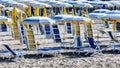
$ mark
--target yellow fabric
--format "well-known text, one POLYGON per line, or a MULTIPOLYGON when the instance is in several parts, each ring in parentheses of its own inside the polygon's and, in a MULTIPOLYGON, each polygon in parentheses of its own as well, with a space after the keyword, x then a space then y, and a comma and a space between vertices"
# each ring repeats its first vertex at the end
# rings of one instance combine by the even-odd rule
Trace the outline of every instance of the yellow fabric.
POLYGON ((66 14, 67 14, 66 7, 63 7, 64 9, 63 13, 66 14))
POLYGON ((46 17, 47 17, 47 13, 46 8, 44 8, 44 12, 43 16, 46 17))
POLYGON ((113 26, 113 31, 116 31, 116 21, 114 21, 113 26))
POLYGON ((28 16, 31 16, 31 7, 32 6, 28 5, 28 16))
POLYGON ((13 24, 14 23, 15 23, 17 18, 16 17, 17 12, 16 11, 16 7, 14 7, 12 13, 13 24))
POLYGON ((19 24, 22 24, 22 13, 20 13, 19 16, 19 24))
POLYGON ((92 27, 91 24, 87 24, 87 27, 88 37, 94 38, 93 37, 92 27))
POLYGON ((72 14, 74 17, 74 10, 72 8, 72 14))
POLYGON ((80 28, 79 23, 76 22, 75 26, 76 30, 76 36, 79 36, 80 34, 80 28))
POLYGON ((35 6, 35 14, 33 15, 38 16, 39 16, 39 7, 37 6, 35 6))

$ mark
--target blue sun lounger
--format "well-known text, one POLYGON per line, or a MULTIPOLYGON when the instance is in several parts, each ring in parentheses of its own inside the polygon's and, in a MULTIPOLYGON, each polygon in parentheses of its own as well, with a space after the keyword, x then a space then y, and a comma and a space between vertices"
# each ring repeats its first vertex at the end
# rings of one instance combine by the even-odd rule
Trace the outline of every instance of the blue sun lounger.
POLYGON ((52 47, 54 48, 50 47, 45 47, 47 48, 36 48, 37 50, 37 55, 41 53, 42 53, 42 56, 43 58, 46 53, 55 53, 55 57, 56 55, 56 53, 60 53, 61 51, 61 49, 60 48, 56 48, 52 47))
MULTIPOLYGON (((4 59, 6 55, 17 57, 24 57, 24 54, 22 50, 14 50, 16 49, 12 50, 9 46, 10 45, 4 44, 3 45, 6 49, 7 50, 0 51, 1 55, 2 53, 3 59, 4 59)), ((10 57, 9 56, 9 58, 10 58, 10 57)))
POLYGON ((90 56, 93 56, 98 53, 102 53, 103 49, 101 48, 96 44, 95 43, 93 38, 88 37, 88 40, 89 46, 82 46, 82 45, 78 47, 76 47, 74 52, 77 52, 79 55, 81 51, 87 50, 89 51, 85 54, 94 53, 90 56))

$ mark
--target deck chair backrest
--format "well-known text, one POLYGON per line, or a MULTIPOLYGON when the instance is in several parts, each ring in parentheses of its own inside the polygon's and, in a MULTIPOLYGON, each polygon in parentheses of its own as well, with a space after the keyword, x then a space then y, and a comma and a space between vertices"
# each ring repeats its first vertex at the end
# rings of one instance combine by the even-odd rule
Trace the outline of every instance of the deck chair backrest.
POLYGON ((76 40, 76 43, 77 47, 82 46, 82 41, 80 36, 78 36, 76 40))
POLYGON ((90 45, 91 48, 95 49, 96 47, 96 45, 94 43, 94 39, 89 37, 88 36, 88 41, 90 45))
POLYGON ((45 25, 44 28, 45 32, 44 32, 46 36, 46 38, 51 38, 51 32, 50 25, 45 25))
POLYGON ((16 53, 6 44, 2 45, 11 53, 14 55, 16 55, 16 53))
POLYGON ((20 25, 21 31, 21 36, 22 40, 21 40, 24 45, 25 43, 25 39, 24 41, 25 37, 25 31, 24 33, 25 29, 23 25, 20 25))
POLYGON ((108 33, 112 41, 118 42, 118 40, 114 38, 111 31, 108 31, 108 33))
POLYGON ((117 22, 116 24, 116 28, 119 33, 120 31, 120 22, 117 22))
POLYGON ((43 26, 39 24, 38 26, 41 34, 42 36, 44 33, 44 31, 43 26))
POLYGON ((7 30, 7 25, 5 24, 1 24, 1 30, 2 32, 6 32, 7 30))
POLYGON ((65 29, 66 33, 71 34, 72 33, 71 28, 71 24, 69 23, 65 23, 65 27, 67 27, 65 29))
POLYGON ((52 26, 53 38, 56 43, 61 43, 62 41, 60 35, 59 28, 58 30, 58 26, 59 25, 55 24, 53 25, 52 26))

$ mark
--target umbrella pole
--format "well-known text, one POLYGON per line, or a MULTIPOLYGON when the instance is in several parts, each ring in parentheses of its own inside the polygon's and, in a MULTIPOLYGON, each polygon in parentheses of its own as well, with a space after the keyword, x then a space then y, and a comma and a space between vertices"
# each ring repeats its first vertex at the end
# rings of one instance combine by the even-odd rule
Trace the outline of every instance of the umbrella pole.
POLYGON ((116 23, 117 25, 116 21, 114 21, 113 26, 113 30, 115 33, 116 29, 116 23))
POLYGON ((93 38, 92 26, 90 23, 88 24, 87 25, 87 34, 88 32, 87 36, 91 38, 93 38))

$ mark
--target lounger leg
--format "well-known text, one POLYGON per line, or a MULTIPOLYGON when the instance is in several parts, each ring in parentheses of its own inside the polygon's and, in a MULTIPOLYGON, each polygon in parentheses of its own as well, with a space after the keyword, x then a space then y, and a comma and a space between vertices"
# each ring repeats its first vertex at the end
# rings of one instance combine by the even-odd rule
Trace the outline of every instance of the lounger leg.
POLYGON ((44 54, 42 52, 42 57, 44 57, 44 54))

